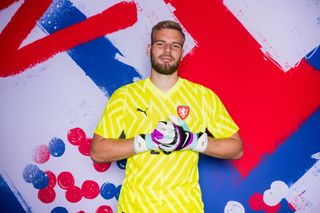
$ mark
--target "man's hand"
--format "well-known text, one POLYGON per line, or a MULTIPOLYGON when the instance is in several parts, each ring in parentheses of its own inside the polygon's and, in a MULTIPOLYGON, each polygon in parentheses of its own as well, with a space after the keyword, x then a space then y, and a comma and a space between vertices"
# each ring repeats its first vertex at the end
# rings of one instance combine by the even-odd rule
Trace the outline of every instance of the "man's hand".
POLYGON ((159 139, 158 141, 160 149, 165 151, 186 150, 192 150, 198 152, 203 152, 206 150, 208 142, 208 138, 206 133, 196 133, 190 132, 186 122, 175 116, 169 115, 169 121, 163 124, 160 130, 165 139, 159 139))
POLYGON ((169 129, 166 127, 167 123, 165 122, 159 121, 156 127, 151 134, 140 134, 135 136, 134 141, 134 147, 135 153, 139 153, 144 152, 150 150, 159 150, 159 144, 162 143, 168 143, 172 141, 171 139, 174 135, 174 132, 171 133, 171 135, 165 135, 167 134, 166 129, 169 129))

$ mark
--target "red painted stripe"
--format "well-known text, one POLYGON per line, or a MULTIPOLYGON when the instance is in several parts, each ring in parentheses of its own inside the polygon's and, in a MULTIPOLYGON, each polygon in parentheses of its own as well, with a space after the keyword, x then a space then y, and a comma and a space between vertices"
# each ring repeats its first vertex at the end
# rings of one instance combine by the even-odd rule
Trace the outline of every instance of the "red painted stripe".
POLYGON ((18 47, 34 27, 36 22, 48 7, 51 1, 42 2, 35 7, 32 0, 28 0, 19 9, 13 18, 0 35, 0 48, 6 51, 1 51, 0 72, 0 77, 5 77, 17 74, 28 68, 49 58, 58 53, 69 49, 73 47, 113 32, 132 26, 137 20, 137 9, 134 2, 126 3, 119 3, 107 9, 101 13, 91 17, 84 21, 56 32, 25 46, 19 50, 18 47))
POLYGON ((285 73, 263 55, 259 45, 240 23, 220 1, 205 0, 200 2, 186 2, 181 0, 168 1, 176 8, 175 13, 179 20, 196 41, 198 45, 193 51, 185 57, 179 69, 181 76, 204 85, 214 90, 222 100, 230 113, 240 127, 240 131, 244 144, 244 157, 240 160, 232 162, 242 176, 248 175, 251 170, 255 168, 263 158, 272 153, 314 112, 320 107, 320 73, 315 70, 303 60, 298 67, 285 73))
POLYGON ((1 0, 0 3, 0 10, 1 10, 9 6, 15 2, 19 1, 17 0, 1 0))
POLYGON ((6 53, 4 56, 11 54, 17 50, 23 41, 35 26, 37 21, 47 9, 50 5, 53 0, 45 0, 41 1, 33 0, 26 0, 20 7, 16 13, 1 33, 0 36, 0 46, 3 51, 2 53, 6 53), (34 6, 36 3, 37 7, 34 6))

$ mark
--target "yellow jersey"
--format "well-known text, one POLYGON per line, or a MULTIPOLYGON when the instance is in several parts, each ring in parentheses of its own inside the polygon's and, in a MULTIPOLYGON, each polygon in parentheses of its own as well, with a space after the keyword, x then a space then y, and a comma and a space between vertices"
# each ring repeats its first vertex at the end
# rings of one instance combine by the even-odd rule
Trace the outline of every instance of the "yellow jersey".
MULTIPOLYGON (((229 137, 236 133, 239 129, 228 113, 224 106, 216 94, 212 91, 205 87, 182 78, 178 78, 177 82, 169 91, 165 93, 160 90, 148 78, 123 86, 115 91, 110 98, 100 121, 95 131, 95 133, 106 138, 118 138, 123 134, 127 139, 133 138, 138 134, 147 134, 153 131, 158 121, 167 121, 170 114, 178 116, 186 122, 191 132, 204 132, 207 130, 216 138, 224 138, 229 137)), ((150 151, 133 155, 127 159, 125 178, 121 189, 118 206, 118 212, 130 213, 183 212, 203 212, 204 210, 199 182, 198 165, 199 153, 188 150, 180 150, 169 153, 165 153, 161 151, 150 151)))

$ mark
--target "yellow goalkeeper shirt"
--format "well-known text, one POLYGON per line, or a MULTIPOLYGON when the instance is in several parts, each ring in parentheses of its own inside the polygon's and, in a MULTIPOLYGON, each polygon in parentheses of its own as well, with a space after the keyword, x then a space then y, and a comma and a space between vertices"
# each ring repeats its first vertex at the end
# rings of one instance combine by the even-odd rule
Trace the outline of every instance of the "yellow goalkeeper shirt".
MULTIPOLYGON (((239 129, 230 116, 222 103, 216 94, 208 88, 192 82, 185 79, 179 78, 175 85, 168 92, 164 93, 161 91, 148 78, 124 86, 115 91, 108 101, 107 105, 100 121, 95 131, 95 133, 106 138, 118 138, 124 134, 126 138, 133 138, 138 134, 147 134, 153 131, 158 121, 167 121, 169 113, 185 120, 191 132, 204 132, 207 130, 216 138, 224 138, 232 136, 239 129)), ((199 153, 192 151, 187 150, 168 153, 153 151, 149 151, 134 155, 127 159, 126 170, 126 175, 121 190, 118 206, 118 212, 130 213, 183 212, 203 212, 204 210, 199 183, 198 165, 199 153)))

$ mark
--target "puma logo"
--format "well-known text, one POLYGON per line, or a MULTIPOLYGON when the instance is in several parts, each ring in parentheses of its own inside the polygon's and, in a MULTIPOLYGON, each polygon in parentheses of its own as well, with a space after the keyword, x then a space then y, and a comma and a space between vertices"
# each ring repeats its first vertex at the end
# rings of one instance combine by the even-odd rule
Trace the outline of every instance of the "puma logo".
POLYGON ((137 111, 140 112, 144 113, 146 117, 147 115, 148 117, 147 112, 148 108, 145 109, 147 110, 143 110, 137 107, 137 111))

